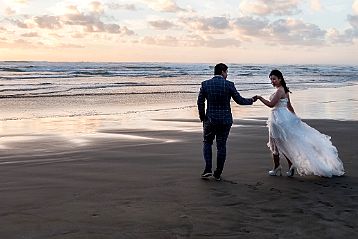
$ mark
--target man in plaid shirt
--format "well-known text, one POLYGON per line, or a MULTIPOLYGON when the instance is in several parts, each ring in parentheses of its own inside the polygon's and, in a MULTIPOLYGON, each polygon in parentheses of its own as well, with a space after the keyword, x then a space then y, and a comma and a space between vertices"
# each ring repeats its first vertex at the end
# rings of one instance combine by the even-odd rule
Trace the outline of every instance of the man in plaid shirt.
POLYGON ((225 64, 221 63, 215 66, 214 71, 215 76, 211 79, 202 82, 197 102, 200 119, 203 123, 204 138, 203 153, 206 165, 204 171, 201 176, 204 180, 213 175, 216 180, 220 181, 226 157, 226 143, 233 121, 230 104, 231 97, 237 104, 244 105, 252 105, 258 98, 255 96, 249 99, 241 97, 235 87, 234 83, 226 80, 228 71, 228 68, 225 64), (217 168, 212 175, 212 144, 216 136, 217 156, 217 168), (207 108, 205 114, 205 101, 207 101, 207 108))

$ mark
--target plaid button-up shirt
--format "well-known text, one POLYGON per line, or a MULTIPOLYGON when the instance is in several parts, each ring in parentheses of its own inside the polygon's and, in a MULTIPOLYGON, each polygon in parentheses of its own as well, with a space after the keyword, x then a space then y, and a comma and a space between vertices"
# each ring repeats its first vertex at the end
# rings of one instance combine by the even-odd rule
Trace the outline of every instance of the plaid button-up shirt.
POLYGON ((244 105, 249 105, 253 104, 253 99, 250 98, 248 99, 241 97, 235 87, 234 83, 224 79, 222 76, 215 76, 211 79, 202 82, 200 90, 197 101, 198 110, 201 121, 208 120, 215 124, 232 124, 233 120, 231 110, 230 103, 231 97, 237 104, 244 105), (205 114, 205 101, 207 101, 207 108, 205 114))

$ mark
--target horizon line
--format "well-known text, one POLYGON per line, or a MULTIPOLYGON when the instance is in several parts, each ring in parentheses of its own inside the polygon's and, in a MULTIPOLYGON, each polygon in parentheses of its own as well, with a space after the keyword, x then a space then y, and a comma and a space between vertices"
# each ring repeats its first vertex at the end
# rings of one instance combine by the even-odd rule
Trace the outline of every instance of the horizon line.
POLYGON ((358 64, 350 63, 274 63, 256 63, 252 62, 240 63, 220 61, 216 62, 186 62, 164 61, 61 61, 41 60, 0 60, 0 62, 19 63, 35 62, 54 63, 130 63, 130 64, 134 63, 138 64, 143 63, 153 63, 157 64, 161 63, 166 64, 211 64, 209 65, 215 64, 213 65, 220 63, 228 64, 245 65, 287 65, 285 66, 292 65, 325 65, 329 66, 333 65, 340 66, 358 66, 358 64))

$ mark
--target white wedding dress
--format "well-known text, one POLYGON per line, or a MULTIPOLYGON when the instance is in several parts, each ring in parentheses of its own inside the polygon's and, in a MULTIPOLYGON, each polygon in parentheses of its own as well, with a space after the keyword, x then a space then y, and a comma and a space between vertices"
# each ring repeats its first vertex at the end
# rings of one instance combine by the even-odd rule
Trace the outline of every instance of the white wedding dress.
POLYGON ((323 134, 300 120, 296 115, 289 111, 287 107, 288 99, 281 99, 272 109, 271 114, 267 122, 267 126, 269 129, 269 141, 267 145, 274 154, 279 153, 288 157, 299 175, 314 175, 328 177, 344 175, 344 169, 342 161, 338 158, 338 152, 335 146, 333 146, 329 136, 323 134))

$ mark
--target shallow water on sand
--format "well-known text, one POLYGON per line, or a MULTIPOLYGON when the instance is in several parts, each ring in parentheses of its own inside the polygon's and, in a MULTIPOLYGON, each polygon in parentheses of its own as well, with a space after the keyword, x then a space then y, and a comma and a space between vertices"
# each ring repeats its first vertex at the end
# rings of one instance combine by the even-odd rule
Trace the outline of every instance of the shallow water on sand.
MULTIPOLYGON (((126 103, 122 104, 124 99, 115 97, 101 96, 66 98, 57 99, 53 97, 40 99, 36 98, 22 99, 18 101, 14 99, 1 99, 0 130, 3 142, 8 137, 24 135, 38 135, 51 134, 60 135, 67 138, 74 138, 80 135, 97 134, 102 131, 110 129, 133 129, 164 130, 173 129, 178 130, 197 131, 201 130, 201 124, 198 119, 196 104, 196 94, 186 95, 177 94, 169 96, 162 103, 155 98, 144 98, 140 100, 141 104, 128 98, 126 103)), ((294 91, 291 95, 291 100, 297 115, 304 119, 358 120, 358 98, 356 92, 358 92, 358 85, 353 86, 334 88, 315 88, 294 91)), ((258 119, 265 120, 270 113, 270 109, 264 106, 259 101, 252 106, 239 106, 233 103, 232 108, 234 119, 258 119)), ((260 93, 267 98, 274 90, 260 93)), ((242 94, 245 98, 251 96, 242 94)))

